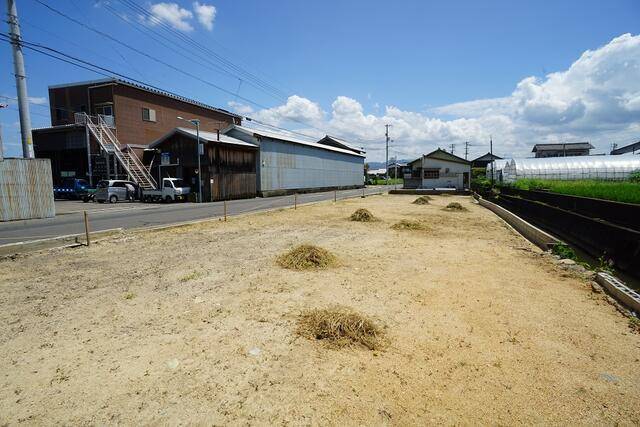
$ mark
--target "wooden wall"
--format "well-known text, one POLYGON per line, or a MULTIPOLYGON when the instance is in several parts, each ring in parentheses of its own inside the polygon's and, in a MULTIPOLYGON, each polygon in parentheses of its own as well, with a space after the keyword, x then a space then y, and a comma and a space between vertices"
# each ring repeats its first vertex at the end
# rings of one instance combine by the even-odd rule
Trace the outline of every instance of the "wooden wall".
MULTIPOLYGON (((212 201, 256 197, 256 173, 257 149, 213 142, 204 142, 205 150, 201 160, 203 188, 203 201, 212 201)), ((157 147, 162 152, 170 152, 170 163, 178 165, 163 168, 163 177, 169 172, 172 176, 181 178, 190 186, 192 192, 197 193, 197 167, 196 140, 177 133, 157 147)), ((154 177, 158 176, 157 165, 160 161, 159 155, 156 154, 152 173, 154 177)), ((148 163, 152 160, 147 155, 144 162, 148 163)))
POLYGON ((211 201, 256 197, 256 162, 257 150, 253 149, 249 150, 230 145, 224 145, 216 143, 207 143, 205 151, 205 158, 207 159, 208 173, 203 172, 205 184, 209 186, 209 197, 211 201))

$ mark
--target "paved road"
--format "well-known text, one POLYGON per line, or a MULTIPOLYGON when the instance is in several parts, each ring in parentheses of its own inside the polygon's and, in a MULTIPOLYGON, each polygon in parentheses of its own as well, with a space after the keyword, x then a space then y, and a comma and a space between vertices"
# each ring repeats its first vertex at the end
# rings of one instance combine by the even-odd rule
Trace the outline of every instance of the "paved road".
MULTIPOLYGON (((223 216, 223 201, 199 204, 187 203, 165 204, 119 203, 115 205, 107 205, 101 210, 97 204, 83 206, 92 208, 89 213, 91 231, 100 231, 118 228, 133 228, 162 225, 223 216)), ((0 245, 54 237, 84 233, 82 203, 77 203, 78 211, 73 213, 72 202, 65 202, 65 213, 54 218, 7 222, 0 224, 0 245)), ((228 202, 228 214, 232 215, 289 206, 294 204, 294 196, 281 196, 277 197, 234 200, 228 202)), ((334 191, 328 192, 300 194, 297 197, 299 204, 333 199, 334 191)), ((362 189, 337 191, 337 198, 342 199, 362 196, 362 189)), ((373 186, 365 189, 365 194, 373 194, 387 191, 387 186, 373 186)))

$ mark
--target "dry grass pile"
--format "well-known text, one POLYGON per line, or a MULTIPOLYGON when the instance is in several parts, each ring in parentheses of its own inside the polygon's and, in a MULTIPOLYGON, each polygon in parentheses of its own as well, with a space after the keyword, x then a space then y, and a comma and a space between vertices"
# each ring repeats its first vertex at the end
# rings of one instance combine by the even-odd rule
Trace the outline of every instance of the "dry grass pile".
POLYGON ((444 209, 448 211, 457 211, 459 212, 465 211, 469 210, 460 204, 461 203, 455 202, 451 202, 453 203, 449 203, 444 209))
POLYGON ((424 195, 419 197, 412 202, 413 204, 422 205, 429 204, 429 201, 433 199, 432 198, 428 196, 424 195))
POLYGON ((429 230, 429 228, 424 222, 407 220, 402 220, 394 225, 390 228, 397 230, 411 230, 418 231, 423 230, 421 231, 429 230))
POLYGON ((360 314, 348 308, 337 307, 328 309, 315 309, 304 311, 298 321, 298 334, 309 339, 324 340, 331 345, 338 347, 343 347, 356 344, 361 345, 371 350, 381 349, 385 343, 383 331, 372 321, 360 314))
POLYGON ((360 208, 355 211, 350 217, 351 222, 352 221, 367 222, 372 222, 377 220, 374 216, 369 210, 362 208, 360 208))
POLYGON ((277 259, 277 263, 282 267, 297 270, 318 269, 322 269, 338 265, 337 257, 330 252, 320 247, 312 245, 304 244, 296 247, 286 253, 281 255, 277 259))

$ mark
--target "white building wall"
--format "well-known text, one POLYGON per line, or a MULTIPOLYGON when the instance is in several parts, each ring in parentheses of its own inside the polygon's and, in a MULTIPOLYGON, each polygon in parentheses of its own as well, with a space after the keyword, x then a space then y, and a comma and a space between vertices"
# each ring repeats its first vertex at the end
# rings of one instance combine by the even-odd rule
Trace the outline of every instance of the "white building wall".
POLYGON ((464 189, 464 180, 463 175, 466 171, 470 180, 471 174, 471 166, 439 159, 423 157, 422 162, 423 173, 422 180, 422 188, 455 188, 460 190, 464 189), (435 169, 439 169, 439 179, 424 179, 424 169, 435 169))

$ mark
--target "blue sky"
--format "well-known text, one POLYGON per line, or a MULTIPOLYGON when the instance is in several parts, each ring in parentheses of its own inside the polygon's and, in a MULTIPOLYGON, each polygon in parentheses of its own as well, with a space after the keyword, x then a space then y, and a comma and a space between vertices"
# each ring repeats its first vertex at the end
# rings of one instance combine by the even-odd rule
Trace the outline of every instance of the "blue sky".
MULTIPOLYGON (((488 136, 492 134, 501 155, 526 155, 535 142, 591 140, 601 153, 614 141, 621 143, 639 140, 640 105, 638 84, 621 82, 623 76, 640 77, 638 65, 640 22, 640 1, 483 1, 396 1, 199 1, 203 16, 192 1, 154 1, 130 0, 156 17, 155 21, 128 7, 123 0, 40 0, 64 13, 112 35, 127 44, 230 91, 231 95, 166 67, 72 23, 33 0, 17 0, 24 39, 48 45, 135 78, 217 106, 242 112, 263 121, 310 134, 333 133, 366 146, 371 160, 381 160, 384 123, 391 123, 395 154, 407 158, 440 146, 455 144, 458 155, 465 140, 472 141, 471 155, 486 153, 488 136), (264 93, 245 80, 217 71, 219 60, 200 50, 209 62, 200 65, 158 44, 147 36, 152 29, 179 43, 179 33, 188 35, 226 59, 265 80, 291 98, 264 93), (610 67, 608 80, 590 88, 594 74, 610 67), (176 34, 163 33, 158 20, 176 30, 176 34), (587 49, 597 53, 595 58, 580 58, 587 49), (549 80, 548 73, 564 73, 549 80), (618 44, 612 40, 630 34, 618 44), (623 100, 612 107, 611 100, 623 100)), ((29 94, 35 103, 45 103, 48 85, 102 76, 26 51, 29 94)), ((6 155, 20 154, 16 106, 0 111, 6 155)), ((5 42, 0 45, 1 68, 0 95, 15 97, 10 49, 5 42)), ((48 109, 32 104, 33 126, 49 125, 48 109)), ((181 55, 191 55, 189 48, 184 47, 181 55)))

